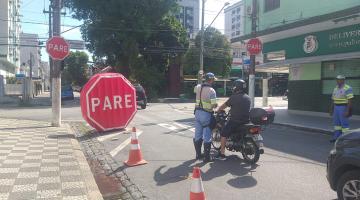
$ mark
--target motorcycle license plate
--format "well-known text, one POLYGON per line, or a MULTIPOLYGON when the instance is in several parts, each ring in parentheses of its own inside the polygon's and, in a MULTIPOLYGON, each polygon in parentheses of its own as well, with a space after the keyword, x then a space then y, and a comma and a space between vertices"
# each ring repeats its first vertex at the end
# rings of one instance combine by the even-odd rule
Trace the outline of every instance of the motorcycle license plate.
POLYGON ((255 135, 253 135, 253 139, 256 141, 262 141, 263 139, 263 137, 259 134, 255 135))

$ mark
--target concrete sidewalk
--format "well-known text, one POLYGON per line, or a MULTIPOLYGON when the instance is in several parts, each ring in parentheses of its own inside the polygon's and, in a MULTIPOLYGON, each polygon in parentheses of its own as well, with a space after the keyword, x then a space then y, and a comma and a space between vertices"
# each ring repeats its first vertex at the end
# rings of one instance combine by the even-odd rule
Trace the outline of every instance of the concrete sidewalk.
MULTIPOLYGON (((333 129, 332 118, 326 113, 322 113, 298 111, 289 110, 286 108, 280 109, 282 108, 276 108, 275 111, 276 115, 275 117, 274 124, 277 124, 305 130, 319 132, 327 134, 333 134, 333 129)), ((358 116, 350 117, 350 128, 351 130, 360 128, 360 120, 358 116)))
POLYGON ((70 200, 91 199, 96 200, 103 199, 95 182, 93 175, 76 139, 70 129, 66 124, 59 128, 51 127, 48 123, 27 120, 5 119, 0 119, 0 199, 8 199, 12 200, 27 199, 66 199, 70 200))
MULTIPOLYGON (((274 124, 285 126, 308 131, 317 132, 328 134, 333 134, 333 129, 332 118, 326 113, 311 112, 301 111, 288 110, 288 102, 280 97, 268 97, 268 105, 273 107, 276 114, 274 124)), ((181 111, 185 111, 192 114, 194 107, 194 103, 169 103, 173 108, 181 111)), ((360 116, 353 116, 350 120, 350 129, 360 129, 360 116)), ((255 97, 255 107, 262 107, 262 97, 255 97)), ((218 98, 218 104, 220 105, 225 102, 229 98, 218 98)))

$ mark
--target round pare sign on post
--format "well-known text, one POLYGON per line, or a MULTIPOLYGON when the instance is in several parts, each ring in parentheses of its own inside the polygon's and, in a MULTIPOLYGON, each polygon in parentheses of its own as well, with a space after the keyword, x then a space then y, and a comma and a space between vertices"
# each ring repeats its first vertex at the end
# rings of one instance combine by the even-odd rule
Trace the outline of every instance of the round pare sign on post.
POLYGON ((57 60, 62 60, 66 58, 69 55, 70 51, 70 47, 67 41, 63 38, 59 36, 53 36, 53 37, 49 39, 46 43, 46 50, 52 59, 57 60))
POLYGON ((81 107, 83 118, 93 127, 100 132, 125 128, 132 120, 137 110, 136 97, 136 93, 135 89, 132 85, 123 75, 116 73, 95 74, 84 86, 81 91, 80 98, 81 107))
POLYGON ((257 38, 252 38, 254 39, 250 39, 247 43, 246 48, 247 46, 247 50, 250 54, 251 55, 257 55, 261 53, 262 49, 262 42, 257 38))

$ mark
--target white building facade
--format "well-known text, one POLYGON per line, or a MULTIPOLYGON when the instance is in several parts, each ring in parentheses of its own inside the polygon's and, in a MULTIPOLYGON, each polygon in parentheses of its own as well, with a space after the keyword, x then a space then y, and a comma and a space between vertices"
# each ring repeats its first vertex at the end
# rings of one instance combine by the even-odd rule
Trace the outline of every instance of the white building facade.
POLYGON ((20 36, 20 56, 21 60, 20 67, 20 73, 22 73, 29 77, 30 73, 30 65, 32 65, 32 77, 35 78, 43 78, 44 71, 41 66, 41 52, 39 46, 39 39, 37 34, 21 33, 20 36))
MULTIPOLYGON (((225 30, 224 32, 227 38, 230 40, 234 38, 238 37, 244 34, 245 24, 244 25, 245 19, 245 5, 243 1, 240 1, 228 7, 224 10, 225 18, 225 30)), ((242 69, 243 64, 242 66, 244 60, 248 59, 246 55, 247 53, 245 44, 231 44, 232 55, 233 57, 232 68, 238 70, 242 69)))
POLYGON ((244 33, 245 23, 244 25, 245 20, 244 20, 246 15, 245 10, 245 5, 243 1, 240 1, 228 7, 224 10, 225 16, 225 35, 230 39, 243 35, 244 33))
POLYGON ((7 70, 6 72, 2 72, 1 75, 8 76, 13 76, 19 70, 20 66, 20 45, 19 47, 20 39, 20 28, 21 30, 20 23, 20 0, 1 0, 0 3, 0 59, 6 60, 15 65, 17 69, 7 70))
POLYGON ((179 9, 178 13, 175 14, 175 16, 185 28, 190 38, 195 38, 195 36, 199 31, 200 17, 199 19, 200 11, 200 0, 177 0, 177 2, 180 8, 179 9))

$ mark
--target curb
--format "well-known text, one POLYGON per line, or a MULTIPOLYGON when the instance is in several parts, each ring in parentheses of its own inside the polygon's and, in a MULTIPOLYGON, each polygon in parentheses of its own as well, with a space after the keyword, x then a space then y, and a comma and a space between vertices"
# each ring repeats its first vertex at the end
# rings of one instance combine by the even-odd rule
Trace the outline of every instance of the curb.
POLYGON ((275 122, 272 124, 276 125, 288 127, 293 128, 298 130, 302 130, 312 132, 316 132, 328 135, 332 135, 333 133, 332 131, 325 129, 317 128, 313 127, 309 127, 298 125, 291 124, 287 123, 283 123, 275 122))
MULTIPOLYGON (((126 174, 126 168, 117 162, 104 147, 103 143, 98 140, 99 133, 95 132, 91 132, 93 129, 86 125, 85 126, 85 122, 70 122, 69 125, 74 132, 75 136, 79 142, 79 144, 86 159, 92 161, 97 164, 90 166, 93 171, 95 177, 99 176, 103 177, 108 181, 114 184, 114 188, 111 190, 103 192, 103 199, 108 200, 122 199, 125 200, 147 200, 148 198, 144 196, 142 192, 137 185, 134 184, 126 174), (91 133, 89 135, 89 130, 91 133)), ((98 188, 101 189, 101 182, 98 188)))
POLYGON ((195 101, 196 100, 191 99, 187 99, 173 98, 160 98, 162 99, 158 99, 157 102, 160 103, 169 103, 167 104, 176 103, 191 103, 195 101))
MULTIPOLYGON (((103 200, 102 194, 101 194, 99 189, 96 183, 90 168, 86 159, 83 153, 79 143, 76 139, 72 138, 71 139, 71 143, 73 147, 74 152, 73 152, 79 164, 81 171, 82 176, 84 179, 85 184, 87 193, 87 197, 91 200, 103 200)), ((75 137, 75 132, 71 129, 69 124, 64 124, 70 133, 72 133, 75 137)))

